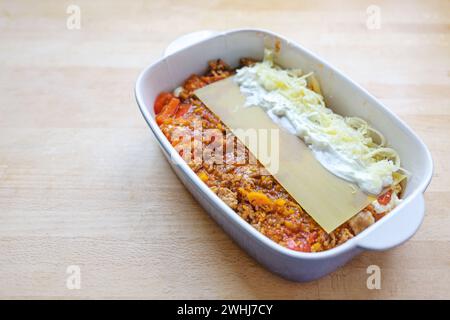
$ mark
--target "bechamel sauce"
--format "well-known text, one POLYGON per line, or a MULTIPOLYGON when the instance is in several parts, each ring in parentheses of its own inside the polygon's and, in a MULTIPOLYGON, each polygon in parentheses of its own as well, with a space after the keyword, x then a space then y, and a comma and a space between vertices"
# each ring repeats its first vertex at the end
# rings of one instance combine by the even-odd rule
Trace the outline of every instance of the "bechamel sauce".
MULTIPOLYGON (((312 119, 314 114, 304 114, 295 111, 296 105, 284 96, 277 90, 267 91, 258 80, 258 76, 254 68, 250 67, 245 67, 238 70, 234 80, 239 86, 241 91, 246 97, 246 106, 258 106, 264 109, 275 122, 293 134, 297 135, 309 146, 317 160, 327 169, 334 174, 346 180, 357 184, 364 192, 377 195, 386 187, 392 185, 393 181, 392 172, 396 170, 386 170, 386 163, 381 164, 377 163, 368 163, 362 160, 361 157, 355 156, 345 150, 345 146, 330 140, 328 135, 320 132, 312 119)), ((332 113, 331 109, 323 108, 321 111, 332 113)))

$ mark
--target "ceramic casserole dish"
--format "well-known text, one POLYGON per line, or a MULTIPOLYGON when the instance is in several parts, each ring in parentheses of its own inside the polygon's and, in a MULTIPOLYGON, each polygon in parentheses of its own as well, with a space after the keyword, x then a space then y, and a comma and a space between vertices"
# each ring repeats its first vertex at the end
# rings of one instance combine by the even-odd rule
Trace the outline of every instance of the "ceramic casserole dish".
POLYGON ((321 59, 301 46, 281 36, 268 31, 249 29, 241 29, 224 32, 204 32, 182 38, 170 46, 163 57, 145 69, 138 78, 135 89, 136 100, 145 119, 174 171, 186 187, 210 215, 234 241, 259 262, 274 273, 295 281, 307 281, 319 278, 333 271, 364 250, 386 250, 404 242, 416 232, 424 217, 424 193, 431 179, 432 173, 432 159, 427 147, 410 128, 387 108, 365 90, 321 59), (299 68, 309 71, 313 71, 320 82, 325 99, 335 112, 345 116, 355 116, 369 120, 374 127, 384 134, 391 146, 396 149, 402 160, 402 166, 412 174, 403 193, 403 201, 385 217, 345 243, 327 251, 312 253, 299 252, 288 249, 274 242, 260 233, 240 217, 209 189, 181 158, 160 130, 154 118, 153 104, 158 94, 163 91, 171 91, 192 74, 198 74, 205 71, 209 60, 221 58, 232 67, 236 67, 241 57, 263 58, 263 48, 279 40, 281 48, 276 62, 284 68, 299 68))

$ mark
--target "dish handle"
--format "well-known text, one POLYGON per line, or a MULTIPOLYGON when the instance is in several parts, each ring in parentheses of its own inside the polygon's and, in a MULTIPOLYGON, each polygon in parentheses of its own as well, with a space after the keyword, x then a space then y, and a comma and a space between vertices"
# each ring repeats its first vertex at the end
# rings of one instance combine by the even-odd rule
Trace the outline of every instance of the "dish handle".
POLYGON ((163 57, 167 56, 188 46, 206 39, 216 35, 220 32, 213 30, 201 30, 203 31, 198 31, 186 34, 179 37, 172 41, 167 47, 164 52, 163 57))
POLYGON ((410 238, 417 230, 423 221, 425 208, 423 194, 419 194, 396 212, 394 212, 390 219, 378 228, 369 231, 367 235, 359 241, 357 245, 362 249, 369 250, 386 250, 401 244, 410 238))

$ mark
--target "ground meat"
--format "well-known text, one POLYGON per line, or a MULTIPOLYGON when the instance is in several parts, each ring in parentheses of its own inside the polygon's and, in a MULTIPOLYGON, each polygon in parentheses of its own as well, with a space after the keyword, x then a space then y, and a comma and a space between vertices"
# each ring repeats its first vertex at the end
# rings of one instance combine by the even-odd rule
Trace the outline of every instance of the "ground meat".
POLYGON ((372 213, 368 211, 362 211, 349 220, 349 224, 355 235, 359 234, 361 232, 374 223, 375 223, 375 219, 372 213))
POLYGON ((240 61, 240 65, 243 67, 251 66, 257 62, 256 60, 249 58, 241 58, 240 61))
POLYGON ((222 187, 219 187, 217 191, 217 194, 230 208, 235 209, 236 209, 238 202, 236 193, 231 191, 230 189, 222 187))

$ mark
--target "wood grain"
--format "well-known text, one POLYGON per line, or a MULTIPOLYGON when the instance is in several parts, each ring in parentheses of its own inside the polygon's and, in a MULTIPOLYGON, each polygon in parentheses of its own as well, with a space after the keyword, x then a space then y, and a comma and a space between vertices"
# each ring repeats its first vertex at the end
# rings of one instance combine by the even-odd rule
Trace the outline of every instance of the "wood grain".
POLYGON ((81 9, 81 30, 68 30, 66 8, 72 1, 28 1, 0 1, 0 298, 7 298, 274 298, 331 299, 396 298, 450 298, 450 185, 450 103, 450 27, 450 5, 448 1, 205 1, 74 1, 81 9), (171 40, 187 32, 206 29, 224 30, 238 27, 258 27, 272 30, 295 40, 317 53, 368 89, 410 125, 426 142, 433 155, 435 167, 433 180, 425 196, 427 209, 425 221, 415 236, 404 245, 386 252, 365 252, 336 272, 318 281, 302 284, 286 281, 265 270, 235 245, 196 203, 170 170, 134 103, 133 86, 139 71, 158 57, 171 40), (382 290, 368 290, 366 268, 373 264, 380 266, 382 274, 382 290), (66 289, 66 268, 70 265, 81 266, 81 290, 66 289), (366 27, 368 5, 377 5, 381 10, 381 29, 371 30, 366 27))

